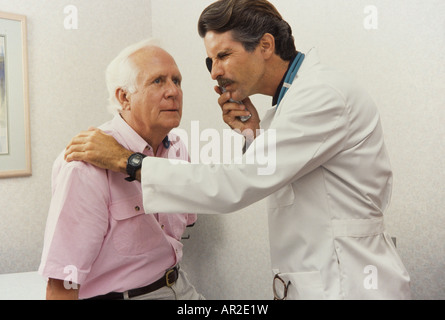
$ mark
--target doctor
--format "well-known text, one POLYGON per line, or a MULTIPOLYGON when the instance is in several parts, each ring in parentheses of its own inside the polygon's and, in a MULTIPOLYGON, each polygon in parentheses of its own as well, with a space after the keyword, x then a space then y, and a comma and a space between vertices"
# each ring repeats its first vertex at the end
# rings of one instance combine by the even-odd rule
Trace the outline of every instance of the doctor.
MULTIPOLYGON (((410 299, 409 276, 389 236, 385 231, 383 215, 390 201, 392 182, 392 173, 377 109, 369 95, 353 81, 342 74, 321 64, 314 49, 305 54, 296 51, 291 29, 272 4, 264 0, 221 0, 212 4, 203 11, 198 23, 199 33, 203 37, 208 57, 207 62, 212 78, 227 89, 226 94, 217 88, 224 121, 232 128, 245 133, 248 147, 244 157, 253 156, 260 146, 276 152, 276 167, 273 174, 260 174, 256 164, 209 165, 199 164, 172 164, 168 160, 148 157, 143 160, 142 168, 137 167, 135 175, 142 183, 145 207, 154 212, 230 213, 267 197, 272 265, 274 273, 273 288, 276 299, 410 299), (261 120, 248 97, 254 94, 273 96, 273 104, 261 121, 262 135, 257 135, 261 120), (251 117, 245 122, 240 120, 241 115, 251 117), (243 106, 231 101, 243 101, 243 106), (273 133, 277 139, 269 138, 273 133)), ((73 139, 66 152, 66 161, 83 160, 114 171, 127 172, 127 160, 132 152, 124 149, 108 136, 95 128, 81 133, 73 139)))

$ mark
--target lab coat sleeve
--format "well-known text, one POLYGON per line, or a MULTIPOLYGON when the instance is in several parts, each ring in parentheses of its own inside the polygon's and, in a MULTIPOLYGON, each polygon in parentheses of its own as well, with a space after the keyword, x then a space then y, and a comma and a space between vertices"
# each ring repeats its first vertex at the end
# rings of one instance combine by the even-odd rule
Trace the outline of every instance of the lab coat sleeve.
POLYGON ((300 89, 289 91, 280 105, 268 130, 256 138, 243 157, 241 164, 197 164, 150 157, 145 158, 142 167, 142 184, 144 203, 147 213, 163 212, 168 213, 193 212, 200 213, 228 213, 236 211, 264 198, 321 165, 341 150, 347 135, 348 124, 346 103, 340 93, 326 84, 305 85, 300 89), (260 157, 264 153, 268 157, 260 157), (266 159, 270 160, 266 165, 266 159))

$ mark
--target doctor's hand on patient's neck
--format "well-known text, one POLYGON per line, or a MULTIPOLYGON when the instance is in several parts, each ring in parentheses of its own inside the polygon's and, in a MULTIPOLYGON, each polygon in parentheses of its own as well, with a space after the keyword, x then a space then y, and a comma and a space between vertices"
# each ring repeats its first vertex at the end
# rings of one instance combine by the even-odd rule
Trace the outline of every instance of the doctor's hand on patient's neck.
MULTIPOLYGON (((120 172, 126 174, 126 170, 127 160, 133 152, 130 151, 124 148, 111 136, 96 128, 89 128, 88 131, 83 131, 73 138, 65 151, 65 159, 67 162, 76 161, 83 161, 103 169, 107 169, 116 172, 120 172)), ((137 180, 140 180, 140 169, 136 176, 137 180)))

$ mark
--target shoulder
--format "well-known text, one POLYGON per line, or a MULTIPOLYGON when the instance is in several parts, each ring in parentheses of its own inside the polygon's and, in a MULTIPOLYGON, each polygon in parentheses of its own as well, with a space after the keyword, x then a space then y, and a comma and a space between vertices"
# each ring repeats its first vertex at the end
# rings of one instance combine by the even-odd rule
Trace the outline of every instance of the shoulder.
POLYGON ((100 181, 107 181, 107 171, 89 164, 82 161, 75 161, 67 162, 64 158, 64 152, 61 152, 54 162, 52 169, 52 177, 53 183, 64 181, 66 182, 71 181, 76 181, 76 183, 81 184, 100 183, 100 181))
POLYGON ((354 97, 358 95, 368 95, 364 88, 357 79, 355 79, 353 75, 348 73, 326 65, 320 63, 314 66, 300 78, 297 78, 295 82, 298 83, 294 91, 307 90, 314 90, 314 94, 329 94, 341 96, 343 100, 347 101, 350 97, 354 97))

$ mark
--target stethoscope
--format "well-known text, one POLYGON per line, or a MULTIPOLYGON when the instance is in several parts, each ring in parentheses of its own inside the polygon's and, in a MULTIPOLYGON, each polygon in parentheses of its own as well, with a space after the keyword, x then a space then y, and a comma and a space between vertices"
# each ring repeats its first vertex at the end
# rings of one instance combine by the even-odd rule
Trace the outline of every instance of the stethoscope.
POLYGON ((277 108, 286 93, 291 86, 296 76, 297 72, 298 72, 305 57, 304 53, 299 52, 298 53, 285 77, 278 99, 276 107, 277 108))

